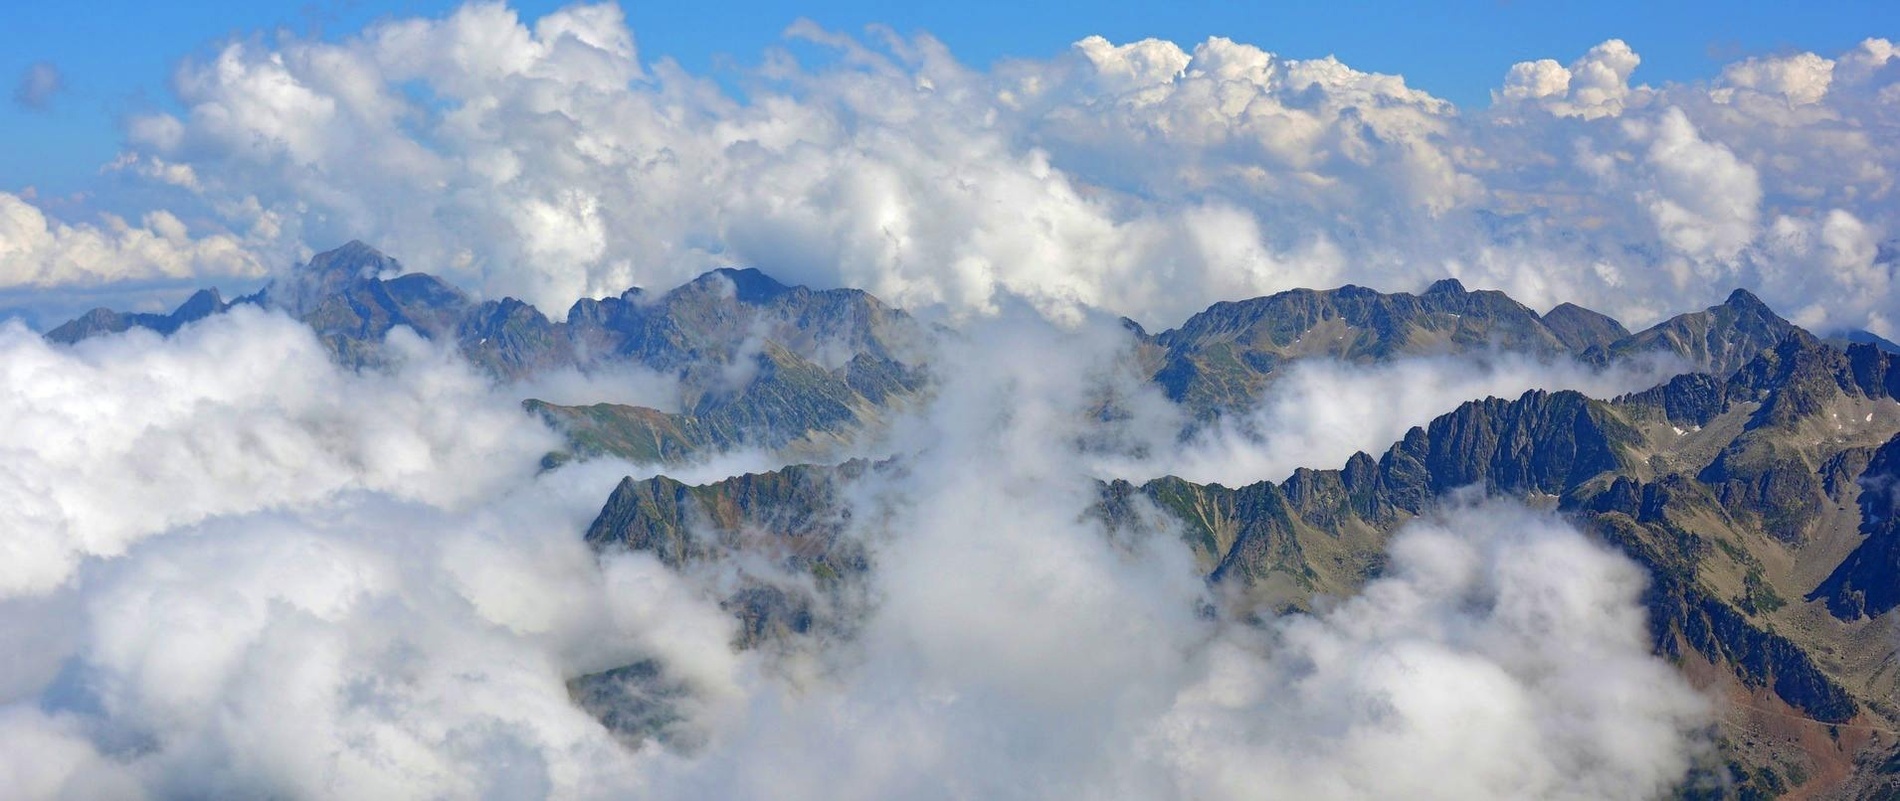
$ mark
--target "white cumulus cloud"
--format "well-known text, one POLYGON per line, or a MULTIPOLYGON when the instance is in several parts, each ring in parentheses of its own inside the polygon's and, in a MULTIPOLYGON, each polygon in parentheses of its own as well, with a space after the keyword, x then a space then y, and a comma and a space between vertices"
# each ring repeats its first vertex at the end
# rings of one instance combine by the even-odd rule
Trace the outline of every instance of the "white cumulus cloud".
POLYGON ((1061 56, 971 68, 928 35, 861 40, 801 22, 787 35, 845 56, 810 67, 775 49, 739 96, 670 62, 646 64, 614 5, 572 6, 531 21, 501 4, 470 4, 439 18, 390 18, 338 39, 237 39, 177 68, 178 111, 130 119, 123 176, 145 180, 177 206, 151 212, 194 221, 183 250, 202 242, 226 259, 54 258, 37 231, 112 234, 35 214, 22 231, 0 237, 0 273, 10 285, 51 285, 232 268, 232 259, 283 270, 308 253, 357 237, 487 296, 517 295, 558 316, 576 298, 677 283, 710 267, 744 263, 797 283, 858 286, 906 307, 941 305, 956 315, 997 313, 1001 295, 1025 296, 1046 314, 1071 321, 1093 306, 1164 327, 1218 299, 1350 282, 1396 292, 1451 274, 1544 308, 1566 300, 1602 310, 1638 327, 1746 286, 1780 309, 1826 308, 1817 325, 1890 328, 1892 301, 1860 281, 1893 272, 1878 249, 1848 269, 1805 284, 1774 279, 1794 268, 1773 227, 1784 218, 1816 226, 1838 211, 1859 220, 1877 243, 1892 237, 1895 142, 1893 44, 1873 38, 1844 53, 1744 58, 1711 83, 1649 85, 1640 81, 1640 55, 1620 40, 1507 68, 1491 108, 1459 108, 1394 76, 1363 72, 1335 59, 1296 60, 1222 37, 1194 44, 1085 38, 1061 56))

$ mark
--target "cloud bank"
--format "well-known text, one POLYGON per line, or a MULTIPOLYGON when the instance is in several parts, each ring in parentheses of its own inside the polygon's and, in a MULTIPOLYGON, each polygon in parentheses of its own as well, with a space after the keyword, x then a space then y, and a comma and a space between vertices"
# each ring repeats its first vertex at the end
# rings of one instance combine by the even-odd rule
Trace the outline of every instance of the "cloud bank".
POLYGON ((310 329, 282 315, 242 308, 164 340, 145 331, 94 340, 69 348, 50 344, 15 322, 0 331, 0 383, 7 387, 0 408, 13 434, 0 449, 0 492, 5 495, 6 565, 0 569, 0 598, 45 591, 68 579, 80 558, 117 556, 139 539, 217 516, 299 506, 352 489, 384 492, 398 498, 453 506, 525 477, 533 468, 520 465, 557 444, 552 433, 519 424, 520 410, 465 364, 404 328, 389 344, 405 365, 395 374, 357 374, 333 365, 310 329))
POLYGON ((22 196, 0 192, 0 280, 6 287, 45 288, 109 284, 113 282, 195 278, 257 278, 266 274, 263 264, 244 241, 226 234, 193 235, 183 221, 164 209, 148 212, 138 226, 109 213, 98 223, 67 224, 51 218, 22 196))
MULTIPOLYGON (((743 95, 665 61, 645 64, 617 6, 573 6, 530 21, 501 5, 471 4, 440 18, 391 18, 331 43, 288 36, 239 39, 179 66, 173 81, 181 110, 130 119, 125 152, 110 169, 173 205, 149 213, 204 221, 174 254, 154 258, 135 243, 173 236, 164 216, 112 239, 121 225, 29 220, 0 240, 0 272, 8 285, 97 283, 159 275, 250 276, 355 237, 491 296, 513 294, 557 313, 578 297, 675 284, 709 267, 740 263, 815 286, 859 286, 899 305, 991 314, 1004 294, 1022 295, 1057 319, 1097 306, 1161 328, 1216 300, 1353 281, 1387 291, 1415 290, 1446 274, 1544 308, 1566 300, 1601 309, 1639 326, 1746 286, 1808 327, 1856 326, 1895 336, 1892 293, 1896 100, 1900 77, 1892 42, 1872 38, 1844 53, 1759 56, 1734 63, 1706 84, 1641 84, 1641 56, 1621 41, 1504 68, 1490 108, 1459 108, 1388 75, 1365 73, 1330 58, 1300 61, 1219 37, 1195 44, 1086 38, 1060 57, 971 68, 929 36, 848 35, 801 23, 786 31, 813 63, 779 49, 733 80, 743 95)), ((31 202, 4 195, 13 218, 31 202)))

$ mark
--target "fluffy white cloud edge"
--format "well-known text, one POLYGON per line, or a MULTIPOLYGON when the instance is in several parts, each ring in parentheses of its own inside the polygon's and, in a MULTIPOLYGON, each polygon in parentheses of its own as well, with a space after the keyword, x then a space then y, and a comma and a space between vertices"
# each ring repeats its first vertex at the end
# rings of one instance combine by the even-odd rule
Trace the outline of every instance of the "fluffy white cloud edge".
POLYGON ((848 55, 813 69, 775 51, 738 97, 667 62, 644 66, 617 6, 573 6, 529 22, 502 5, 471 4, 442 17, 386 20, 338 41, 240 40, 180 65, 175 83, 183 111, 134 118, 118 171, 174 194, 180 211, 152 210, 143 225, 59 223, 17 194, 0 196, 0 282, 33 287, 183 275, 254 275, 355 237, 487 295, 515 294, 558 316, 575 298, 674 285, 711 266, 744 263, 797 283, 861 287, 900 305, 988 315, 1005 295, 1023 296, 1059 320, 1092 306, 1166 326, 1217 300, 1348 282, 1406 291, 1448 274, 1543 308, 1571 300, 1641 325, 1748 287, 1804 325, 1893 332, 1892 261, 1879 247, 1892 233, 1897 93, 1894 45, 1874 38, 1835 58, 1806 54, 1744 59, 1707 84, 1632 84, 1641 58, 1620 40, 1599 45, 1567 65, 1549 59, 1510 67, 1491 109, 1459 109, 1392 76, 1359 72, 1332 59, 1297 61, 1219 37, 1194 46, 1085 38, 1064 56, 969 69, 930 37, 866 43, 805 24, 788 33, 848 55), (183 218, 211 220, 196 237, 183 232, 183 218))

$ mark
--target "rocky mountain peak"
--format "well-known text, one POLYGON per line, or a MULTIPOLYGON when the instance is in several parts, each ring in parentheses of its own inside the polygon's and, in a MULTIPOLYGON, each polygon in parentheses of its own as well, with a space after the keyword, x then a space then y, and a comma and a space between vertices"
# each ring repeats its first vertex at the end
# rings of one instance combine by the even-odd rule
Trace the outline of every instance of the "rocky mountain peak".
POLYGON ((746 268, 721 268, 713 271, 707 276, 716 275, 730 281, 740 302, 756 305, 765 304, 793 289, 756 268, 746 268))
POLYGON ((1739 311, 1743 311, 1758 314, 1774 315, 1771 309, 1754 294, 1743 288, 1736 288, 1724 302, 1723 306, 1739 311))
POLYGON ((1607 347, 1613 343, 1629 336, 1630 332, 1618 321, 1608 316, 1565 301, 1542 316, 1542 322, 1571 350, 1581 353, 1593 347, 1607 347))
POLYGON ((227 305, 216 288, 198 290, 174 311, 174 316, 189 320, 200 319, 223 310, 227 305))
POLYGON ((1670 353, 1680 357, 1693 369, 1725 377, 1747 364, 1759 353, 1779 345, 1797 327, 1776 314, 1755 295, 1743 289, 1735 289, 1725 302, 1702 311, 1678 315, 1611 345, 1597 356, 1617 357, 1653 352, 1670 353))
POLYGON ((661 304, 685 304, 697 306, 724 307, 734 304, 756 307, 769 306, 800 288, 784 284, 757 268, 723 267, 702 273, 685 283, 655 296, 653 300, 661 304))
POLYGON ((359 240, 352 240, 336 248, 316 254, 305 264, 296 269, 296 273, 309 275, 336 276, 353 279, 369 278, 388 273, 400 274, 404 272, 398 260, 359 240))
POLYGON ((382 275, 401 275, 404 271, 399 261, 358 240, 352 240, 340 247, 314 255, 304 264, 292 269, 289 274, 271 281, 262 294, 266 304, 283 308, 299 316, 314 310, 328 298, 344 293, 357 284, 375 279, 382 275))

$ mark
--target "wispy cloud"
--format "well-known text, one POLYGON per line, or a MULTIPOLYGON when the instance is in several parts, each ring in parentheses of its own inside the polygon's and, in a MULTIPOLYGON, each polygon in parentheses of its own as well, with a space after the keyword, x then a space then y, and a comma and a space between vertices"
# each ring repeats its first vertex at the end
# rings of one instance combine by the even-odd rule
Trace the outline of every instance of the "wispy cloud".
POLYGON ((64 77, 56 65, 50 62, 41 61, 33 63, 24 69, 15 86, 13 100, 18 107, 34 111, 44 111, 51 108, 55 98, 65 87, 64 77))

